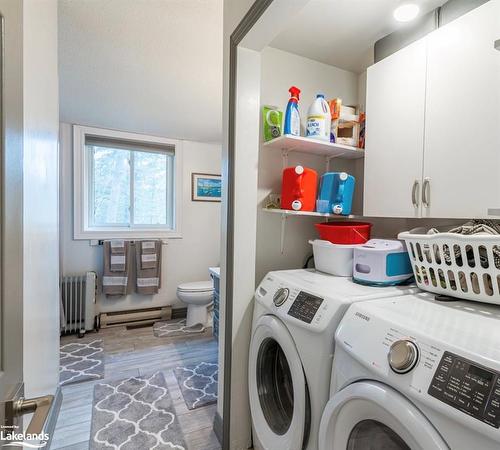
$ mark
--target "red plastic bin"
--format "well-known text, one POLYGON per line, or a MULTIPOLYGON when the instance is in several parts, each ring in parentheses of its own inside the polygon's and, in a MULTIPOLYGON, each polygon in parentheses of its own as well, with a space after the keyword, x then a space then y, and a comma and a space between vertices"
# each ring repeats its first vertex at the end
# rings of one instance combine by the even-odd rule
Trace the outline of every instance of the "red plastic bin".
POLYGON ((326 223, 321 223, 315 224, 322 240, 326 240, 336 244, 343 244, 347 245, 352 244, 364 244, 370 239, 370 235, 372 224, 365 222, 330 222, 326 223))

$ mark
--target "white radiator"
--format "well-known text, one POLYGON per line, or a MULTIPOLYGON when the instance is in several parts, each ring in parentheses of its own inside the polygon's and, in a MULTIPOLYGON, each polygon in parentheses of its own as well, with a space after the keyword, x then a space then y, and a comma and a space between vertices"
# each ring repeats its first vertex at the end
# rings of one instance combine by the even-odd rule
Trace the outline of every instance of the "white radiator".
POLYGON ((66 276, 62 278, 61 285, 61 305, 62 309, 61 320, 61 333, 78 333, 81 337, 87 331, 94 329, 96 302, 96 272, 88 272, 84 275, 78 276, 66 276))

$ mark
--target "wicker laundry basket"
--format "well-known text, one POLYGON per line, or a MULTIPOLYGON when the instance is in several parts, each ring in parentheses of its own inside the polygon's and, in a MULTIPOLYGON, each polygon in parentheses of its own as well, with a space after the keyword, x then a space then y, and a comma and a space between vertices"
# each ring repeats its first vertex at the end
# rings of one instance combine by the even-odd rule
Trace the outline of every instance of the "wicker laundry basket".
POLYGON ((500 304, 500 236, 478 235, 463 235, 451 233, 426 234, 427 229, 417 228, 407 232, 399 233, 398 238, 406 242, 417 285, 423 290, 458 298, 495 304, 500 304))

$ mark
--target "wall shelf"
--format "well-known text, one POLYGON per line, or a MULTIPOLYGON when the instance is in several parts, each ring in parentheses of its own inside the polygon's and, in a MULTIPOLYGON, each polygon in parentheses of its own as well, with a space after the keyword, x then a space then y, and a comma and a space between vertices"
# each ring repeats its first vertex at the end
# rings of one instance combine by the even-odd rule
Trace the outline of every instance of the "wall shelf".
POLYGON ((288 210, 273 208, 262 208, 263 211, 269 213, 276 214, 281 216, 281 227, 280 250, 282 255, 284 253, 285 241, 285 235, 286 221, 288 217, 297 216, 316 217, 328 219, 328 218, 341 219, 349 219, 361 217, 359 216, 351 215, 347 216, 307 211, 300 211, 288 210))
POLYGON ((314 154, 331 158, 358 159, 364 157, 364 150, 355 147, 339 144, 327 142, 309 138, 288 135, 284 135, 267 142, 263 146, 272 149, 280 150, 283 152, 297 152, 314 154))
POLYGON ((349 215, 348 216, 325 213, 306 211, 298 211, 281 209, 271 208, 263 208, 264 213, 265 212, 283 215, 284 216, 298 216, 321 217, 325 218, 346 219, 352 219, 360 216, 349 215))

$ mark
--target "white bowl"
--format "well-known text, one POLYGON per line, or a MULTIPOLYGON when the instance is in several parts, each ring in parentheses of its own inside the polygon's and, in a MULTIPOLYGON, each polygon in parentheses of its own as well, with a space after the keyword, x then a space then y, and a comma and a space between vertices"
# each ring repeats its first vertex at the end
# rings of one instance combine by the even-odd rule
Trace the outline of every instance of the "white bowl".
POLYGON ((364 244, 348 245, 334 244, 328 241, 316 239, 308 241, 313 247, 313 251, 315 264, 315 268, 319 271, 327 273, 332 275, 346 277, 351 277, 353 273, 353 258, 354 248, 364 244))

